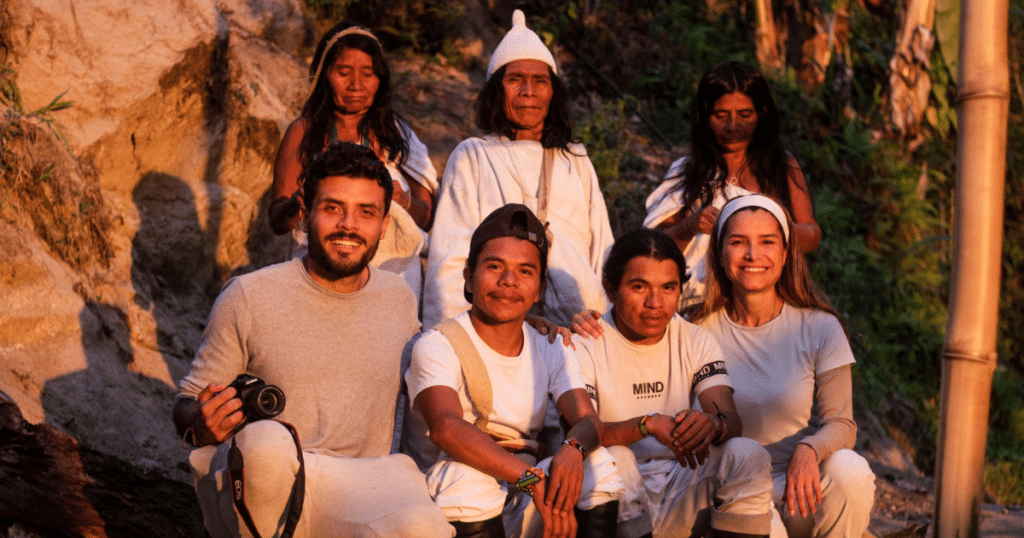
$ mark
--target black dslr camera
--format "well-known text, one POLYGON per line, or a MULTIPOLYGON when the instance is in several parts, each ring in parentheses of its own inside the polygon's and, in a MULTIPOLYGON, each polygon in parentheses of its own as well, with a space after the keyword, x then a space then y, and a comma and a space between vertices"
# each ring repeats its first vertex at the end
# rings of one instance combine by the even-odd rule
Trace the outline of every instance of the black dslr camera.
POLYGON ((285 406, 285 395, 279 387, 267 384, 260 378, 246 374, 239 374, 229 386, 236 389, 238 398, 243 402, 242 410, 247 420, 252 421, 273 418, 282 412, 285 406))

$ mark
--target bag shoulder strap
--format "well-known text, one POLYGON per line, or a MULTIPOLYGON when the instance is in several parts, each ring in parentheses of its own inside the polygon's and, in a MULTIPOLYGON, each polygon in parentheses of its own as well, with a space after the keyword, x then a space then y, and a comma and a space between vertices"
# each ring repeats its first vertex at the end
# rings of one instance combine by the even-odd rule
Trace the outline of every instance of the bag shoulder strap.
MULTIPOLYGON (((250 532, 256 538, 261 538, 246 504, 244 494, 244 460, 241 452, 233 435, 228 456, 228 475, 232 493, 232 500, 236 510, 250 532)), ((293 425, 282 421, 277 421, 287 428, 295 442, 299 467, 293 486, 289 500, 286 522, 281 534, 281 538, 291 538, 294 532, 303 509, 305 488, 305 474, 303 454, 297 431, 293 425)))
MULTIPOLYGON (((546 216, 551 187, 553 180, 553 170, 558 150, 557 148, 544 148, 542 164, 542 173, 540 190, 538 194, 538 207, 537 216, 542 222, 547 223, 546 216)), ((582 187, 587 205, 588 212, 592 203, 593 189, 592 181, 582 181, 582 187)))
POLYGON ((544 148, 543 154, 540 185, 538 195, 537 217, 543 223, 547 224, 547 212, 548 204, 553 177, 554 162, 556 157, 555 152, 556 148, 544 148))
POLYGON ((474 424, 483 431, 488 432, 488 418, 492 410, 493 402, 492 398, 493 394, 488 374, 478 351, 463 326, 454 319, 449 319, 434 327, 451 343, 459 360, 466 383, 468 395, 479 415, 474 424))
POLYGON ((478 351, 464 327, 454 319, 449 319, 434 327, 451 343, 459 360, 466 383, 467 391, 478 415, 474 425, 496 441, 498 445, 513 453, 522 452, 532 455, 534 464, 539 458, 539 443, 535 440, 523 438, 521 433, 512 428, 496 424, 489 424, 489 416, 493 408, 493 393, 488 374, 478 351))

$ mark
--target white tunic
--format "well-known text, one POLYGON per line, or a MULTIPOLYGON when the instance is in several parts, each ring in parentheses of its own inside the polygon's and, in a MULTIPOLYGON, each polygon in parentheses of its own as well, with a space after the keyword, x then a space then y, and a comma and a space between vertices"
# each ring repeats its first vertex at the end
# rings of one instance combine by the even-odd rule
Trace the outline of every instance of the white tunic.
MULTIPOLYGON (((665 179, 648 197, 646 201, 647 215, 644 222, 645 227, 654 228, 678 212, 682 207, 682 191, 677 188, 682 180, 680 174, 689 157, 682 157, 673 163, 666 174, 665 179)), ((711 235, 697 232, 683 251, 690 279, 681 287, 680 309, 699 302, 704 298, 707 269, 706 254, 710 245, 711 235)), ((723 188, 716 190, 711 205, 720 210, 730 199, 754 193, 737 185, 727 184, 723 188)))
MULTIPOLYGON (((463 293, 463 270, 468 254, 471 236, 480 222, 494 210, 510 203, 522 203, 536 212, 544 149, 538 141, 515 141, 489 134, 483 138, 470 138, 459 144, 449 158, 438 197, 424 285, 424 327, 429 328, 468 309, 463 293)), ((613 241, 606 207, 593 166, 581 145, 570 143, 569 152, 558 150, 548 205, 549 228, 553 236, 548 262, 548 282, 545 297, 545 316, 567 327, 573 315, 585 308, 606 311, 607 305, 599 275, 605 256, 613 241)))

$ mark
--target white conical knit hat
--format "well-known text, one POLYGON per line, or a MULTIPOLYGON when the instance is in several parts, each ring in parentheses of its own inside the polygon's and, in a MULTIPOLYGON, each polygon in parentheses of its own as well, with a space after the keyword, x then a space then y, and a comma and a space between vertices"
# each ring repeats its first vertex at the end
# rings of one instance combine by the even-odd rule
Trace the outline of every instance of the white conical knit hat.
POLYGON ((526 21, 524 13, 517 9, 513 15, 513 25, 498 45, 491 57, 487 71, 488 80, 494 72, 508 63, 519 60, 537 60, 549 65, 557 75, 557 69, 553 55, 536 33, 526 27, 526 21))

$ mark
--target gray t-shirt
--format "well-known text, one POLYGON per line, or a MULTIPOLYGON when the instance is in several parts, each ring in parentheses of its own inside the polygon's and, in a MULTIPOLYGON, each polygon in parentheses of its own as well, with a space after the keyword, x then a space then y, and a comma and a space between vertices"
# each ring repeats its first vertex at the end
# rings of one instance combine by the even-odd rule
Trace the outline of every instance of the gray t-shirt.
POLYGON ((369 280, 362 289, 345 295, 321 287, 310 277, 299 258, 231 279, 216 301, 190 372, 179 383, 179 397, 195 397, 210 383, 230 383, 238 373, 247 372, 283 389, 286 399, 285 411, 276 418, 296 426, 304 450, 336 456, 373 457, 389 454, 397 397, 401 380, 401 356, 404 345, 419 330, 415 297, 401 278, 397 275, 371 267, 369 280))
MULTIPOLYGON (((796 445, 802 442, 810 444, 823 460, 827 455, 820 453, 824 446, 812 440, 825 425, 818 409, 822 396, 817 393, 819 375, 856 362, 853 353, 839 320, 831 314, 817 309, 795 307, 786 302, 777 317, 758 327, 744 327, 729 319, 725 308, 716 312, 699 323, 714 335, 722 347, 735 388, 734 401, 743 426, 743 435, 758 442, 770 452, 775 469, 785 469, 796 445)), ((856 427, 852 420, 851 400, 844 405, 849 415, 835 419, 842 424, 836 446, 853 449, 856 427)))

